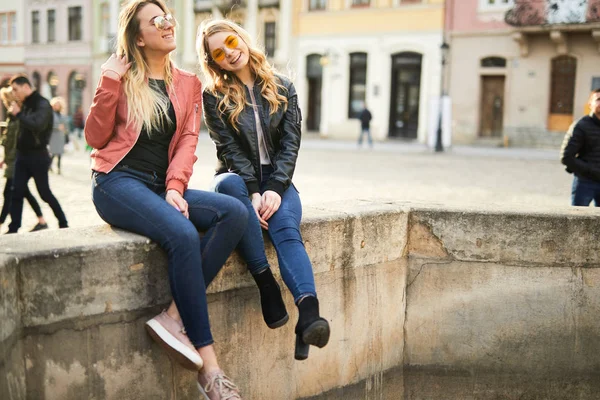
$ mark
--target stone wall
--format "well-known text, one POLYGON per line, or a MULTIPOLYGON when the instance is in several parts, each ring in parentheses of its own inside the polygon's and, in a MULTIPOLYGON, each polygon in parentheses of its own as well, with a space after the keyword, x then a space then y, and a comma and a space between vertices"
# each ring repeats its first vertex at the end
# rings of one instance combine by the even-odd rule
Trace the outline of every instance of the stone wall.
MULTIPOLYGON (((568 209, 558 212, 481 211, 416 207, 407 204, 356 201, 306 208, 302 230, 309 256, 313 262, 322 313, 332 324, 330 344, 323 349, 311 348, 308 361, 293 360, 294 334, 297 312, 288 290, 283 290, 291 321, 281 329, 269 330, 262 321, 258 292, 238 257, 234 254, 209 290, 209 308, 220 364, 241 388, 245 399, 428 399, 501 398, 594 399, 600 395, 599 323, 600 247, 597 226, 598 210, 568 209)), ((0 237, 0 353, 0 399, 198 399, 194 375, 174 364, 146 333, 143 324, 170 301, 164 252, 142 237, 105 226, 0 237)), ((270 246, 267 253, 277 272, 275 253, 270 246)))

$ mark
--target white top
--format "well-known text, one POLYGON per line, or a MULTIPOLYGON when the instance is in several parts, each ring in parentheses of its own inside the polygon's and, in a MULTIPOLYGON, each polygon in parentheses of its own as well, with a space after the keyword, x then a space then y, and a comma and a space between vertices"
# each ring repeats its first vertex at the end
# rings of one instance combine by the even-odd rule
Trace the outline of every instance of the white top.
POLYGON ((259 148, 259 153, 261 165, 269 165, 271 164, 265 141, 263 132, 260 121, 260 116, 259 116, 257 104, 254 96, 252 87, 248 87, 250 93, 256 124, 256 129, 258 138, 259 148))

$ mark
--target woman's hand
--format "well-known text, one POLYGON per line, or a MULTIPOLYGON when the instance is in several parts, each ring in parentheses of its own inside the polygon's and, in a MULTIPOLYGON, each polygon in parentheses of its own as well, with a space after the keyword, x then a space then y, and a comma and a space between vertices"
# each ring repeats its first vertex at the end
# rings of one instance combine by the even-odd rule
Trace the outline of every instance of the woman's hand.
POLYGON ((260 212, 262 218, 266 221, 279 209, 281 202, 281 196, 274 191, 268 190, 263 193, 262 198, 262 206, 260 212))
POLYGON ((268 230, 268 224, 265 219, 261 218, 260 211, 262 207, 262 201, 263 201, 261 196, 260 193, 253 193, 251 196, 251 202, 255 211, 260 224, 263 229, 268 230))
POLYGON ((181 195, 178 191, 172 189, 167 191, 166 195, 165 200, 177 210, 181 212, 185 217, 189 219, 188 204, 187 202, 181 195))
POLYGON ((113 53, 110 57, 101 67, 101 74, 117 80, 120 80, 130 67, 132 63, 127 63, 126 60, 125 55, 119 56, 113 53))

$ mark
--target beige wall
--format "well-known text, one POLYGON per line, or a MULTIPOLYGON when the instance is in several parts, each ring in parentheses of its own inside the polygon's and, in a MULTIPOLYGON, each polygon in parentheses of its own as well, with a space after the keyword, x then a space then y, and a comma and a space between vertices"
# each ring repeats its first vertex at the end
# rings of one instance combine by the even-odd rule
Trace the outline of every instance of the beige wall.
MULTIPOLYGON (((551 60, 558 55, 555 44, 551 42, 547 33, 529 36, 529 54, 522 57, 518 44, 512 38, 509 31, 496 34, 480 33, 476 36, 454 35, 451 42, 452 55, 448 66, 450 73, 450 92, 453 103, 453 140, 458 143, 471 142, 478 137, 480 120, 481 76, 485 74, 501 74, 506 76, 505 87, 504 122, 505 129, 517 128, 546 129, 549 111, 551 76, 551 60), (480 67, 480 60, 489 56, 498 56, 507 58, 507 67, 503 69, 480 67)), ((585 104, 591 90, 591 80, 594 75, 600 76, 597 66, 600 61, 600 56, 597 45, 589 33, 568 35, 568 54, 577 58, 577 71, 575 87, 574 112, 575 119, 584 114, 585 104)))

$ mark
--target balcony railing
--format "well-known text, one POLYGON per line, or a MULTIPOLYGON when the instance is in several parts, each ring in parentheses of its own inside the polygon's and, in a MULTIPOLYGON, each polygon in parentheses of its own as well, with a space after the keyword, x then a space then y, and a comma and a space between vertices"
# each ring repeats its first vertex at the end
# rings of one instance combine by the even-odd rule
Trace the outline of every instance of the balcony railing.
POLYGON ((515 4, 505 15, 505 19, 506 23, 512 26, 519 27, 564 24, 583 24, 600 22, 600 0, 557 1, 555 0, 515 0, 515 4))

